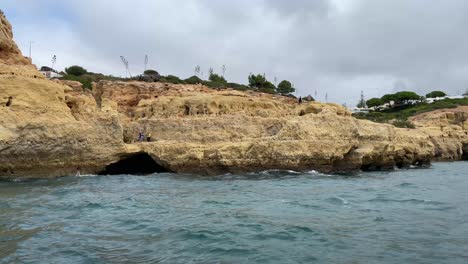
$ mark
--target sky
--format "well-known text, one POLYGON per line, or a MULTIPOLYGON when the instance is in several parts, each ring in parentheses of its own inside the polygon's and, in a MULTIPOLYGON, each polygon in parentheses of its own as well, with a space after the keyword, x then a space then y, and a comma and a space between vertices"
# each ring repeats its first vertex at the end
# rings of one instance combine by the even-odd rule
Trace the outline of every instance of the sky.
POLYGON ((424 0, 198 0, 11 0, 4 0, 1 7, 13 26, 16 41, 25 56, 29 56, 29 48, 31 40, 33 62, 38 66, 51 66, 52 55, 57 55, 56 69, 61 70, 71 65, 80 65, 91 71, 125 77, 125 68, 120 59, 123 55, 129 62, 130 72, 134 75, 143 72, 145 54, 149 57, 148 67, 166 75, 170 74, 186 78, 193 75, 198 64, 206 78, 210 67, 219 74, 226 65, 226 78, 231 82, 247 83, 249 73, 265 74, 270 81, 287 79, 295 85, 298 95, 312 95, 322 102, 328 94, 328 101, 352 106, 358 102, 362 90, 367 99, 402 90, 414 91, 423 95, 434 90, 442 90, 454 95, 463 93, 468 87, 468 1, 461 0, 428 1, 424 0))

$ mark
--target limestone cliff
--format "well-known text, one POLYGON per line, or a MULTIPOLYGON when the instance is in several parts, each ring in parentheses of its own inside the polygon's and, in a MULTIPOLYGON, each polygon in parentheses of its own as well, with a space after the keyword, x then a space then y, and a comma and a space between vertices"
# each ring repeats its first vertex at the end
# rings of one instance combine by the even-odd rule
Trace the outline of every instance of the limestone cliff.
POLYGON ((21 54, 12 40, 11 27, 4 17, 0 16, 1 23, 0 28, 0 108, 0 177, 49 177, 75 174, 78 169, 83 173, 108 172, 122 160, 147 153, 163 170, 188 173, 216 174, 230 172, 255 171, 270 169, 315 170, 326 172, 383 169, 428 163, 434 157, 457 159, 463 156, 463 145, 467 138, 454 124, 439 137, 422 122, 420 130, 400 129, 390 125, 378 124, 353 118, 348 111, 339 105, 315 103, 299 105, 293 99, 259 93, 228 90, 213 90, 200 85, 176 85, 160 83, 125 82, 110 82, 104 81, 94 84, 93 92, 82 89, 79 83, 51 81, 44 79, 21 54), (152 142, 136 142, 140 130, 152 135, 152 142), (457 155, 447 154, 453 151, 457 143, 457 155))
POLYGON ((444 109, 417 115, 410 120, 417 125, 418 130, 428 135, 430 140, 434 146, 434 160, 445 161, 454 161, 462 159, 468 160, 468 106, 462 106, 452 109, 444 109))
POLYGON ((18 48, 16 44, 13 40, 13 34, 11 25, 5 17, 2 11, 0 9, 0 63, 4 64, 13 65, 25 65, 29 64, 28 59, 24 58, 18 48))
POLYGON ((94 171, 102 168, 102 165, 117 160, 120 154, 128 152, 122 141, 122 127, 119 122, 117 114, 109 111, 97 111, 95 99, 90 95, 82 94, 76 94, 67 86, 47 80, 21 54, 13 40, 11 26, 1 13, 0 18, 0 168, 0 176, 7 177, 19 176, 30 177, 41 177, 67 175, 81 167, 85 170, 94 171))

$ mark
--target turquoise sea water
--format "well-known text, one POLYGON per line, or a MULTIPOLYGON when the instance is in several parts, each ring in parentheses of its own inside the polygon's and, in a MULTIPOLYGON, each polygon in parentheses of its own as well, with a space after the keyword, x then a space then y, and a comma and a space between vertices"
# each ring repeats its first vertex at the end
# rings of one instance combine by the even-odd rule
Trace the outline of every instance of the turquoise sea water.
POLYGON ((343 176, 332 176, 315 173, 271 172, 242 175, 228 175, 212 178, 165 174, 143 177, 123 175, 119 176, 70 177, 51 180, 0 182, 0 263, 468 263, 468 162, 454 163, 439 163, 428 169, 403 170, 394 172, 361 173, 343 176))

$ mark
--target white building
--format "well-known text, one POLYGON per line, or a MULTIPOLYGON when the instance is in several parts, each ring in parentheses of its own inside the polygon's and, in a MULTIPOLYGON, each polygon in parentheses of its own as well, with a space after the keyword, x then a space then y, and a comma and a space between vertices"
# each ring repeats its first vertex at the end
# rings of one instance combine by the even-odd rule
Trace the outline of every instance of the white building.
POLYGON ((46 78, 51 79, 56 78, 60 78, 64 76, 60 74, 55 70, 49 67, 45 66, 44 66, 42 67, 41 67, 40 71, 46 78))
POLYGON ((439 101, 447 99, 464 99, 464 96, 460 95, 458 96, 448 96, 442 97, 430 98, 426 98, 426 103, 432 104, 433 103, 437 101, 439 101))

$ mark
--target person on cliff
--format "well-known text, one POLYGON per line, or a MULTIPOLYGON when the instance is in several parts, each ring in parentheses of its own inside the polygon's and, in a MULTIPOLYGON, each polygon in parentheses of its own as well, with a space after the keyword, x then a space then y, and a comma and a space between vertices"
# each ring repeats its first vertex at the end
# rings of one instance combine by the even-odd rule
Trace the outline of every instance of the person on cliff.
POLYGON ((12 103, 13 98, 14 97, 10 96, 7 101, 6 103, 6 107, 10 107, 12 103))
POLYGON ((298 102, 298 104, 302 104, 303 100, 302 101, 302 97, 299 97, 298 102))
POLYGON ((144 138, 144 135, 142 131, 139 132, 138 140, 139 142, 143 142, 144 138))

